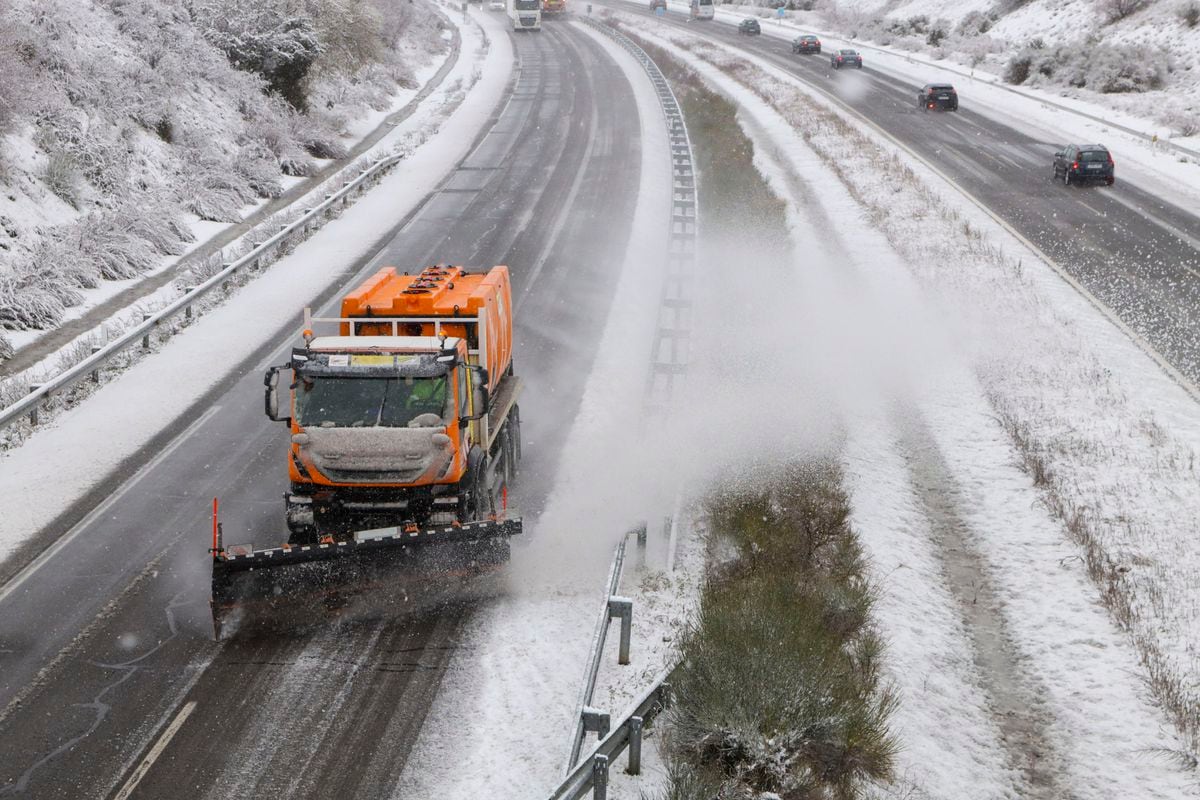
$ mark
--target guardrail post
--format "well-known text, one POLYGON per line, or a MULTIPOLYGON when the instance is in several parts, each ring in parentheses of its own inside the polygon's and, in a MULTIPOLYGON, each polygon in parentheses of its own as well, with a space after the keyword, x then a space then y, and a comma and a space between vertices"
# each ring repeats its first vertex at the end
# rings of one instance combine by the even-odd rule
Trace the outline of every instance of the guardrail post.
POLYGON ((614 596, 610 596, 608 604, 610 618, 620 618, 621 626, 618 663, 622 665, 628 665, 630 661, 631 629, 632 625, 633 601, 629 598, 614 596))
MULTIPOLYGON (((30 409, 29 414, 30 424, 36 427, 39 423, 39 411, 40 405, 35 405, 30 409)), ((29 391, 31 394, 36 392, 41 388, 43 384, 39 383, 30 384, 29 391)))
POLYGON ((593 763, 593 800, 606 800, 607 796, 608 775, 609 765, 607 756, 597 754, 594 758, 593 763))
POLYGON ((598 739, 602 739, 607 736, 610 731, 611 725, 611 721, 610 714, 606 711, 591 707, 584 707, 581 712, 581 717, 583 724, 584 732, 594 732, 598 734, 598 739))
MULTIPOLYGON (((150 350, 150 334, 146 333, 143 337, 142 342, 142 348, 146 350, 150 350)), ((149 320, 152 315, 148 313, 143 313, 142 318, 143 323, 149 320)))
POLYGON ((627 769, 627 773, 631 775, 640 775, 641 769, 641 758, 643 723, 643 718, 639 716, 632 716, 629 721, 628 726, 629 754, 627 769))
MULTIPOLYGON (((90 372, 90 377, 93 383, 99 384, 100 380, 100 370, 98 368, 90 372)), ((92 356, 99 352, 102 348, 99 344, 92 344, 90 349, 92 356)))

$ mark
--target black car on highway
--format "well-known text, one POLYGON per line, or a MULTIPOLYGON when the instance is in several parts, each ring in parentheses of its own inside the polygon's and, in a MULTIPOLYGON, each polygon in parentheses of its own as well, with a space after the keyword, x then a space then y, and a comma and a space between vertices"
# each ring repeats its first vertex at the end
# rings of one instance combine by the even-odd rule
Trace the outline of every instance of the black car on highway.
POLYGON ((813 35, 801 35, 792 41, 792 53, 821 53, 821 42, 817 36, 813 35))
POLYGON ((854 66, 860 69, 863 67, 862 57, 856 50, 850 49, 843 49, 832 52, 831 56, 831 67, 835 69, 839 69, 844 66, 854 66))
POLYGON ((738 27, 738 31, 739 35, 759 35, 762 31, 758 20, 753 18, 749 18, 743 20, 738 27))
POLYGON ((917 95, 917 106, 926 112, 930 110, 958 111, 958 97, 953 85, 940 83, 938 84, 926 84, 917 95))
POLYGON ((1104 145, 1091 144, 1087 145, 1068 145, 1054 154, 1053 169, 1054 180, 1062 180, 1066 185, 1102 182, 1110 186, 1115 183, 1115 163, 1111 153, 1104 145))

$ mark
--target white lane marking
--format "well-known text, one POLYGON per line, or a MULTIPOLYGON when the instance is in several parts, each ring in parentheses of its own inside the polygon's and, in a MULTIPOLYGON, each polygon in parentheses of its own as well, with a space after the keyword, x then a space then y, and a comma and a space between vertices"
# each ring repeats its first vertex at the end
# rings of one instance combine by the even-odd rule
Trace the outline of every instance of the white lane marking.
MULTIPOLYGON (((584 177, 593 156, 597 128, 599 123, 596 103, 593 97, 587 144, 580 167, 574 178, 566 200, 561 207, 549 237, 528 275, 524 277, 524 288, 514 307, 514 313, 519 312, 536 282, 572 211, 584 177)), ((578 48, 565 37, 573 49, 578 53, 578 48)), ((580 60, 584 60, 581 55, 580 60)))
POLYGON ((183 708, 159 738, 153 747, 118 793, 114 796, 114 800, 127 800, 184 723, 192 713, 197 705, 197 701, 189 701, 183 708))
POLYGON ((221 409, 221 405, 214 405, 204 412, 173 441, 145 465, 131 478, 92 510, 69 531, 43 552, 0 589, 0 604, 18 589, 31 577, 35 574, 59 552, 73 541, 83 530, 111 507, 192 436, 198 429, 221 409))

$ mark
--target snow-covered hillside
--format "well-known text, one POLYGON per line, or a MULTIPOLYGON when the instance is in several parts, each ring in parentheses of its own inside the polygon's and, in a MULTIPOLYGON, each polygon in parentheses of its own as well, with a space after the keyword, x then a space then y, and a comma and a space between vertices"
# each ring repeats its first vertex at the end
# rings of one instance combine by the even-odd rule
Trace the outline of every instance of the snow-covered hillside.
POLYGON ((80 290, 140 274, 187 247, 200 221, 236 222, 248 206, 280 194, 288 181, 313 172, 320 160, 345 154, 343 140, 354 121, 386 107, 395 91, 412 83, 415 68, 443 49, 440 18, 428 5, 377 0, 268 0, 250 5, 234 0, 0 0, 0 360, 7 354, 4 330, 51 327, 80 297, 80 290))
MULTIPOLYGON (((1200 0, 814 0, 787 0, 788 14, 796 23, 838 32, 861 40, 947 59, 1001 76, 1010 83, 1042 87, 1169 125, 1175 136, 1186 137, 1200 135, 1200 0)), ((777 7, 783 0, 761 0, 746 5, 777 7)))

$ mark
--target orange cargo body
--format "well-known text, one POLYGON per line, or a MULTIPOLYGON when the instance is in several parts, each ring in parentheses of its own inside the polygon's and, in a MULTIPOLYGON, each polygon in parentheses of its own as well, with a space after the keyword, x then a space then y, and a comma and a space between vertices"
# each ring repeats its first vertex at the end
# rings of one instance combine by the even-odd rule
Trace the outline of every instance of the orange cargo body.
POLYGON ((441 333, 448 336, 465 338, 471 351, 477 351, 481 337, 485 345, 484 357, 472 362, 486 367, 489 373, 489 390, 494 392, 501 378, 511 365, 512 351, 512 310, 510 277, 506 266, 496 266, 486 273, 469 273, 459 266, 440 265, 427 268, 417 275, 399 274, 394 266, 381 269, 343 299, 340 316, 344 319, 375 318, 389 321, 381 324, 354 323, 355 331, 350 331, 350 323, 342 323, 341 335, 391 335, 391 320, 409 318, 420 320, 398 330, 401 335, 433 336, 441 333), (482 336, 478 325, 454 324, 454 317, 479 318, 482 324, 482 336))

